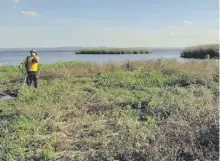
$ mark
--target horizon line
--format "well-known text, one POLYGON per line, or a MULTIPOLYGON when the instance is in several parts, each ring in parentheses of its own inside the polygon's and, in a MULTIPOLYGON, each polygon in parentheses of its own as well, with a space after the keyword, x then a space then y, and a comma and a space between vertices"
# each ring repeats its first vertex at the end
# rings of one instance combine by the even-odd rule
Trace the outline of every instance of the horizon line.
POLYGON ((164 46, 160 47, 158 46, 156 47, 114 47, 110 46, 112 47, 108 46, 95 46, 97 47, 92 46, 88 47, 87 45, 86 47, 80 46, 70 46, 66 47, 64 46, 62 47, 0 47, 0 49, 38 49, 36 48, 43 49, 48 49, 63 48, 184 48, 183 46, 181 47, 162 47, 164 46))

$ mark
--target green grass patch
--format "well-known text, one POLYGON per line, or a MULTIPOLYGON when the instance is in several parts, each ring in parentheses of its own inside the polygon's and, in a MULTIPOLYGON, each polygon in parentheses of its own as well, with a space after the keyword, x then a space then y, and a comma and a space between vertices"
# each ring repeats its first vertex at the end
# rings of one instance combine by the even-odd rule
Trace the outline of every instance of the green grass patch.
POLYGON ((7 161, 22 160, 73 160, 80 161, 89 160, 93 161, 104 160, 160 160, 164 159, 171 160, 217 160, 219 156, 219 125, 218 121, 219 81, 219 63, 213 60, 207 60, 199 62, 188 62, 182 63, 171 60, 156 60, 152 61, 134 61, 122 64, 114 63, 98 64, 82 62, 70 62, 45 65, 41 65, 39 85, 39 89, 23 87, 23 76, 17 67, 8 66, 0 67, 1 91, 18 92, 15 100, 6 101, 0 100, 0 160, 7 161))

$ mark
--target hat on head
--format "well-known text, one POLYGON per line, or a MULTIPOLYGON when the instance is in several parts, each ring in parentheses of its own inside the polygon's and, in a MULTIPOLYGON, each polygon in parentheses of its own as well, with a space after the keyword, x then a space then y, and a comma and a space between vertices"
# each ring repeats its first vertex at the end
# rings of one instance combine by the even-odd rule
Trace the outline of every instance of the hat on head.
POLYGON ((30 52, 31 53, 38 53, 36 51, 32 49, 30 52))

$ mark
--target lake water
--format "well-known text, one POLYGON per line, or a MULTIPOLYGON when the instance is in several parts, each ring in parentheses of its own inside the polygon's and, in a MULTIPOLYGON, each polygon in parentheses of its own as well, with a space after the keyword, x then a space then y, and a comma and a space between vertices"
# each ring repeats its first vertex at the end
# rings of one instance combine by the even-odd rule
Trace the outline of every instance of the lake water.
MULTIPOLYGON (((115 55, 77 55, 76 56, 74 52, 38 52, 38 56, 39 54, 41 61, 39 62, 43 64, 59 62, 72 61, 88 61, 98 63, 104 63, 110 61, 116 61, 137 60, 146 60, 163 58, 168 59, 175 59, 178 61, 185 61, 194 60, 192 59, 188 59, 180 58, 180 53, 181 49, 170 49, 168 50, 156 50, 154 51, 150 54, 135 54, 115 55)), ((4 52, 0 51, 0 65, 19 65, 19 63, 25 59, 25 57, 29 55, 29 52, 14 52, 10 51, 4 52)))

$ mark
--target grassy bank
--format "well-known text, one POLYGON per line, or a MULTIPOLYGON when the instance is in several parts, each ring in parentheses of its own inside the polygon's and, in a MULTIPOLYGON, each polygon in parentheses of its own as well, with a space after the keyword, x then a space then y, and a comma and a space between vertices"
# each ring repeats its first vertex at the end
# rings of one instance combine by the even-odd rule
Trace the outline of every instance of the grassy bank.
POLYGON ((203 45, 191 47, 185 48, 181 53, 181 57, 186 58, 198 58, 202 59, 209 58, 219 58, 219 44, 214 44, 210 45, 203 45))
POLYGON ((42 65, 40 73, 40 89, 21 88, 23 77, 16 67, 0 67, 0 90, 18 93, 17 99, 7 102, 0 100, 0 160, 6 161, 23 160, 54 160, 65 161, 69 160, 80 161, 109 161, 118 160, 123 161, 176 160, 218 160, 219 152, 218 100, 219 92, 219 74, 218 62, 209 60, 198 62, 191 62, 181 63, 171 60, 157 60, 153 61, 134 61, 121 64, 109 63, 100 65, 86 62, 73 62, 48 65, 42 65))
POLYGON ((104 49, 100 48, 84 48, 86 49, 82 49, 76 52, 76 54, 147 54, 151 52, 150 50, 146 49, 132 48, 134 49, 130 48, 102 48, 104 49))

